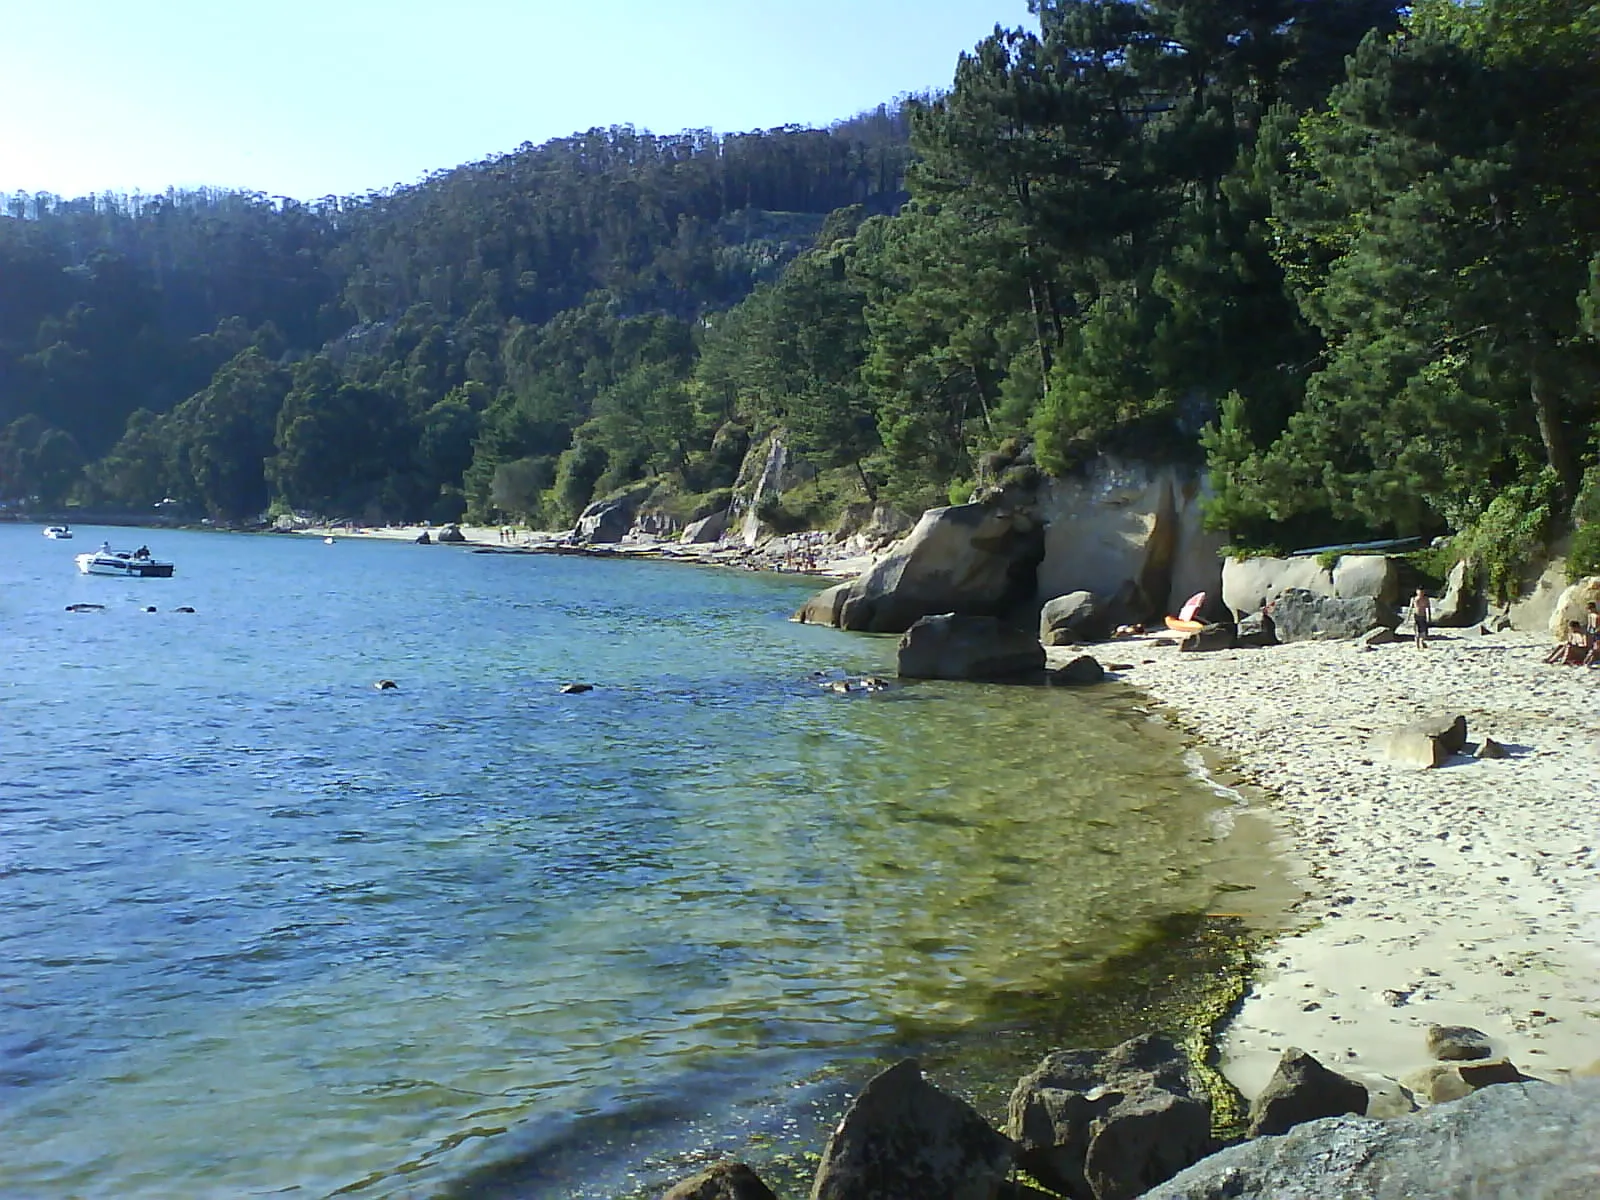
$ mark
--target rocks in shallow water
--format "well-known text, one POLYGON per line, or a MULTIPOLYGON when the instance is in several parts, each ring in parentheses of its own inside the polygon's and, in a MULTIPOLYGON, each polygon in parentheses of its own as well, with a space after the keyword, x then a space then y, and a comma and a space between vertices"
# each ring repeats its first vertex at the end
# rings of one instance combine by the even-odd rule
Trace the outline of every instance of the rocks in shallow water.
POLYGON ((1288 589, 1274 601, 1272 612, 1277 639, 1285 643, 1314 639, 1353 639, 1378 626, 1393 628, 1398 624, 1398 617, 1392 608, 1369 596, 1344 599, 1318 595, 1305 589, 1288 589))
POLYGON ((560 689, 560 693, 569 695, 586 693, 594 690, 594 685, 587 683, 573 682, 562 685, 560 689))
POLYGON ((1022 632, 993 617, 945 614, 918 619, 900 640, 897 656, 899 675, 908 678, 963 680, 1006 680, 1039 675, 1045 665, 1045 650, 1031 633, 1022 632))
POLYGON ((100 612, 104 610, 105 606, 101 604, 89 603, 80 603, 69 604, 64 611, 75 613, 100 612))
POLYGON ((841 583, 820 592, 808 599, 794 615, 793 621, 838 627, 840 612, 845 601, 850 596, 851 583, 841 583))
POLYGON ((1466 746, 1467 726, 1463 715, 1444 714, 1418 721, 1375 738, 1369 747, 1375 755, 1396 764, 1424 768, 1442 766, 1452 754, 1460 753, 1466 746))
POLYGON ((1248 1132, 1251 1137, 1281 1134, 1306 1121, 1348 1114, 1365 1115, 1368 1104, 1368 1090, 1360 1083, 1330 1070, 1304 1050, 1292 1047, 1285 1050, 1269 1083, 1252 1104, 1248 1132))
POLYGON ((1102 682, 1105 676, 1105 670, 1095 658, 1089 655, 1080 655, 1061 666, 1049 671, 1047 675, 1047 682, 1054 686, 1080 686, 1096 684, 1102 682))
POLYGON ((742 1162, 718 1164, 678 1183, 663 1196, 661 1200, 777 1200, 774 1194, 762 1181, 753 1169, 742 1162))
POLYGON ((1050 600, 1041 608, 1039 640, 1046 646, 1069 645, 1076 643, 1102 641, 1110 637, 1111 627, 1109 612, 1090 592, 1080 590, 1050 600))
POLYGON ((916 1061, 905 1060, 871 1079, 856 1098, 829 1139, 813 1184, 812 1200, 993 1200, 1011 1169, 1014 1149, 1010 1141, 989 1127, 969 1105, 926 1082, 916 1061))
POLYGON ((375 682, 373 686, 377 690, 397 690, 398 686, 396 682, 390 679, 382 679, 375 682))
POLYGON ((1432 1025, 1426 1031, 1425 1040, 1427 1052, 1435 1059, 1443 1061, 1463 1061, 1489 1058, 1494 1053, 1488 1035, 1472 1027, 1460 1026, 1432 1025))
POLYGON ((1145 1200, 1320 1200, 1355 1196, 1368 1200, 1566 1200, 1597 1195, 1600 1184, 1594 1149, 1600 1142, 1600 1080, 1564 1088, 1529 1083, 1489 1088, 1455 1103, 1396 1120, 1337 1117, 1301 1124, 1282 1137, 1258 1139, 1227 1149, 1150 1192, 1145 1200))
POLYGON ((1204 652, 1231 649, 1236 645, 1236 627, 1230 623, 1215 623, 1207 625, 1185 637, 1179 644, 1179 652, 1204 652))
POLYGON ((1018 1164, 1046 1186, 1073 1197, 1114 1200, 1137 1196, 1208 1154, 1215 1147, 1210 1133, 1211 1103, 1183 1051, 1168 1038, 1146 1034, 1108 1051, 1067 1051, 1049 1055, 1034 1071, 1020 1080, 1010 1099, 1007 1133, 1018 1145, 1018 1164))

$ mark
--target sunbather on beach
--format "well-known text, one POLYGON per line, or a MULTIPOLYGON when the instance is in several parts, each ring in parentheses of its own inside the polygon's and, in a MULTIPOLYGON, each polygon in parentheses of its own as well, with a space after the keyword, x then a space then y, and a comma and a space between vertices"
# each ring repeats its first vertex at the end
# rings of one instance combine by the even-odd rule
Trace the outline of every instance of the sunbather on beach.
POLYGON ((1584 629, 1583 624, 1576 620, 1568 622, 1569 627, 1567 638, 1553 649, 1544 661, 1548 663, 1566 665, 1583 665, 1588 661, 1590 650, 1590 640, 1584 629))

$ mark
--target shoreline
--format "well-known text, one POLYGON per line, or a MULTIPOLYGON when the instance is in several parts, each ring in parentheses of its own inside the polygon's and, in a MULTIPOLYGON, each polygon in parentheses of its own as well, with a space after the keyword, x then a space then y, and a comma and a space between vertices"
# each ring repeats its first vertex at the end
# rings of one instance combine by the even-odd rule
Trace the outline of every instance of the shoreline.
POLYGON ((1405 642, 1364 651, 1355 641, 1318 642, 1180 656, 1175 646, 1124 644, 1134 666, 1121 677, 1160 705, 1189 734, 1221 755, 1229 773, 1267 793, 1307 898, 1290 912, 1285 931, 1269 938, 1245 998, 1216 1039, 1221 1070, 1247 1098, 1260 1093, 1285 1048, 1299 1046, 1333 1069, 1391 1091, 1394 1082, 1430 1064, 1423 1037, 1430 1024, 1465 1024, 1488 1032, 1496 1049, 1528 1074, 1559 1082, 1600 1058, 1600 690, 1600 672, 1542 664, 1548 638, 1516 631, 1481 637, 1475 630, 1437 630, 1427 651, 1405 642), (1423 770, 1385 763, 1366 749, 1370 737, 1407 722, 1446 711, 1467 716, 1469 749, 1487 735, 1513 751, 1504 761, 1455 756, 1445 767, 1423 770))

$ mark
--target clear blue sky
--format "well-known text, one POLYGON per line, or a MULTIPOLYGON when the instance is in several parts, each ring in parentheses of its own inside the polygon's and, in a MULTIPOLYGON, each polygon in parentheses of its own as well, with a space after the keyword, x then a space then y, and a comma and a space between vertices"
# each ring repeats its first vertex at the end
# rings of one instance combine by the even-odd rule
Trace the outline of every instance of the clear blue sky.
POLYGON ((723 0, 261 0, 10 0, 0 20, 0 191, 49 191, 64 195, 206 185, 243 188, 304 199, 383 188, 518 146, 597 126, 629 123, 661 134, 695 127, 734 132, 789 123, 825 124, 905 93, 948 85, 956 59, 995 27, 1030 23, 1025 0, 807 0, 787 3, 723 0))

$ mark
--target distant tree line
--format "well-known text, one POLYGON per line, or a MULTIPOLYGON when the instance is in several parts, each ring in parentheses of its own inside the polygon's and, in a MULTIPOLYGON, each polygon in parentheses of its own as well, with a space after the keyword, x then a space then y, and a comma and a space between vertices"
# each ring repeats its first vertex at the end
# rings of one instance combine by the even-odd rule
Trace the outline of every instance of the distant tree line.
POLYGON ((140 505, 165 496, 225 517, 280 503, 332 513, 567 521, 592 498, 646 479, 692 500, 723 494, 753 441, 778 428, 822 474, 781 520, 818 520, 842 499, 883 497, 910 507, 957 498, 1010 470, 1069 471, 1104 450, 1208 463, 1216 492, 1211 520, 1254 547, 1342 536, 1458 532, 1495 544, 1540 538, 1600 507, 1594 467, 1600 428, 1600 13, 1579 0, 1422 0, 1034 0, 1035 29, 999 29, 958 62, 950 89, 832 127, 728 136, 595 131, 443 173, 397 192, 308 204, 220 193, 67 201, 14 198, 0 235, 0 492, 140 505))

